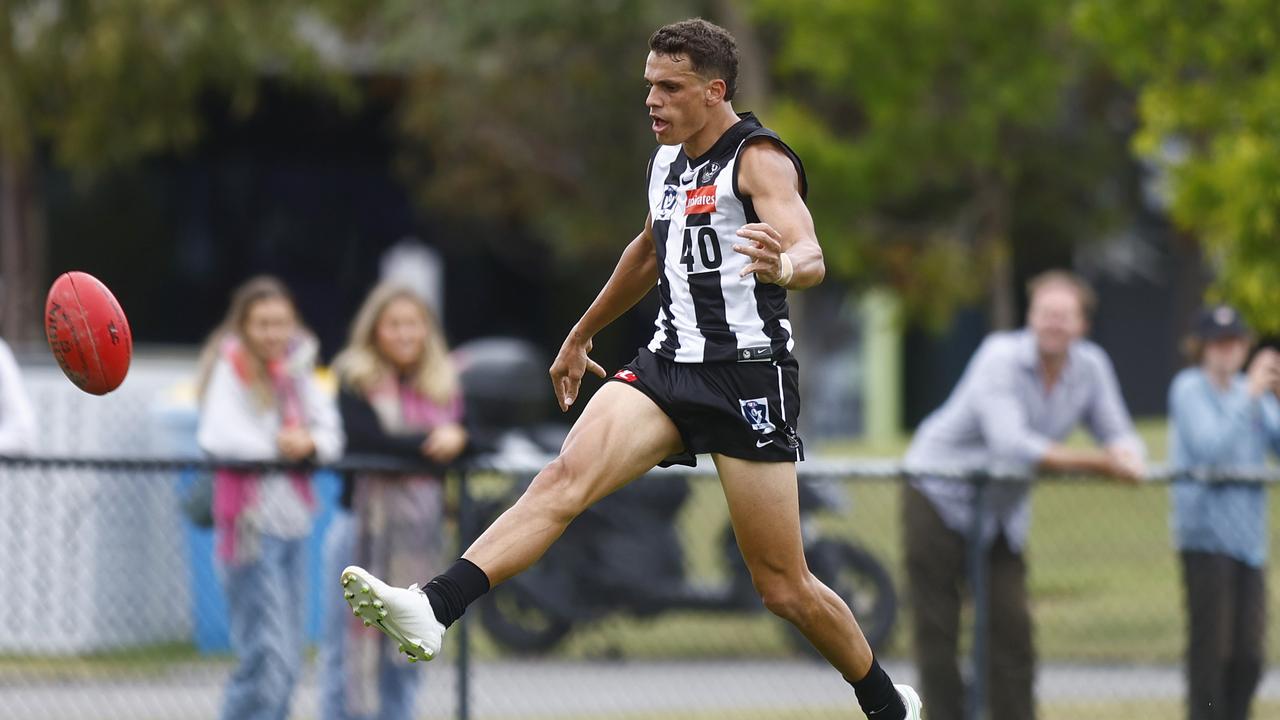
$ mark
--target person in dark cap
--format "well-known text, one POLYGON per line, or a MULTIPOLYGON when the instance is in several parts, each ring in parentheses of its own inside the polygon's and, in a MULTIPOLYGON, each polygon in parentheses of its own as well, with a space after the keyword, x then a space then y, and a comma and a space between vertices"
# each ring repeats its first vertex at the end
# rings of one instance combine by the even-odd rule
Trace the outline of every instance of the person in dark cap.
POLYGON ((1244 372, 1253 337, 1236 309, 1219 304, 1200 311, 1186 347, 1194 365, 1178 373, 1169 391, 1169 428, 1170 466, 1177 476, 1171 493, 1173 537, 1181 559, 1188 615, 1187 674, 1188 720, 1244 720, 1247 716, 1263 667, 1266 620, 1265 564, 1268 544, 1266 489, 1259 483, 1221 482, 1212 479, 1258 471, 1266 465, 1267 451, 1280 455, 1280 354, 1270 348, 1259 349, 1244 372))

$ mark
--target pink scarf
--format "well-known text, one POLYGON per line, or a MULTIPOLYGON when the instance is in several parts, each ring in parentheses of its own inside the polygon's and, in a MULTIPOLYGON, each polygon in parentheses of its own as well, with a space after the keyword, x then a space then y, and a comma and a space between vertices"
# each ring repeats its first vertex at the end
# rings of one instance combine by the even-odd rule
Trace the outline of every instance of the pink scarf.
MULTIPOLYGON (((256 473, 223 469, 214 472, 213 513, 218 540, 217 558, 230 564, 236 560, 238 522, 246 509, 252 506, 256 499, 260 476, 256 473)), ((281 417, 281 424, 284 428, 304 426, 306 420, 296 378, 291 374, 288 359, 268 363, 267 369, 281 417)), ((229 337, 221 345, 221 358, 231 364, 237 377, 247 388, 251 381, 250 359, 237 338, 229 337)), ((307 505, 314 508, 314 497, 307 477, 297 472, 288 474, 294 486, 307 505)))

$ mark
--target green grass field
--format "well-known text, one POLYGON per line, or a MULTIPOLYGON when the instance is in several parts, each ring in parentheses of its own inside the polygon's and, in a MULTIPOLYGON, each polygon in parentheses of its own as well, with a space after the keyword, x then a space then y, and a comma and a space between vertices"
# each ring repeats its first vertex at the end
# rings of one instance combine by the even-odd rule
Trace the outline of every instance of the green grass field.
POLYGON ((175 664, 201 661, 202 657, 194 645, 186 642, 174 642, 119 651, 73 656, 54 656, 0 655, 0 677, 61 678, 90 679, 96 677, 106 677, 126 670, 132 675, 159 675, 171 669, 175 664))

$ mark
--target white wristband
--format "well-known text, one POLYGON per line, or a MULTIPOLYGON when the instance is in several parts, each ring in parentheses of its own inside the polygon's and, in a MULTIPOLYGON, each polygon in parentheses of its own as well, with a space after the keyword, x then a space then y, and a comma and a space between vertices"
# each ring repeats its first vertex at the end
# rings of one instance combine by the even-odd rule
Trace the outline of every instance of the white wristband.
POLYGON ((794 274, 794 267, 792 261, 785 251, 780 254, 781 269, 780 274, 775 284, 784 287, 790 283, 794 274))

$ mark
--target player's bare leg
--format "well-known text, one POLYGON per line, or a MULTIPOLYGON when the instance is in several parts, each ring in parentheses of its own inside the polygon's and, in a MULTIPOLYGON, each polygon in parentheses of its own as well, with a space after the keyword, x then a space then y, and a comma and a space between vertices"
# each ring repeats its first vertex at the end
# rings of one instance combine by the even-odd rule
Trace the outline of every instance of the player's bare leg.
POLYGON ((566 439, 559 456, 537 475, 523 496, 495 522, 448 571, 429 582, 424 592, 415 585, 407 589, 391 587, 358 566, 344 569, 341 579, 345 596, 354 613, 398 642, 411 661, 433 659, 440 649, 445 629, 460 616, 467 605, 490 588, 529 567, 559 538, 573 518, 594 503, 649 470, 661 460, 682 450, 683 443, 673 423, 648 397, 635 388, 619 383, 608 383, 595 394, 566 439))
POLYGON ((675 425, 645 394, 623 383, 608 382, 597 392, 571 430, 558 457, 535 477, 528 490, 473 543, 462 556, 484 570, 494 586, 529 567, 561 536, 571 520, 588 507, 654 467, 660 460, 680 452, 684 446, 675 425))
POLYGON ((795 466, 789 463, 763 463, 716 455, 714 459, 720 474, 739 547, 750 572, 754 586, 770 611, 795 625, 836 669, 850 682, 863 677, 871 665, 872 652, 850 609, 839 596, 828 588, 809 571, 804 555, 800 524, 798 488, 795 466))
MULTIPOLYGON (((769 611, 793 624, 858 692, 860 702, 865 694, 859 686, 872 673, 874 656, 852 612, 843 600, 809 571, 804 554, 800 523, 798 482, 795 465, 791 463, 756 462, 714 454, 740 551, 751 574, 753 584, 769 611)), ((898 686, 909 718, 919 718, 920 704, 912 689, 898 686)))

